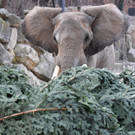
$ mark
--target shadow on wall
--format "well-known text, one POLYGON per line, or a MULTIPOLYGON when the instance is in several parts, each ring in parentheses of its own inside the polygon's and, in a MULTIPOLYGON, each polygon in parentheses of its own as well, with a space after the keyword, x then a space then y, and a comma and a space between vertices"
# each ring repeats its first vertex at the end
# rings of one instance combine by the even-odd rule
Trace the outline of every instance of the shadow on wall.
POLYGON ((128 10, 128 14, 131 16, 135 16, 135 8, 129 8, 128 10))

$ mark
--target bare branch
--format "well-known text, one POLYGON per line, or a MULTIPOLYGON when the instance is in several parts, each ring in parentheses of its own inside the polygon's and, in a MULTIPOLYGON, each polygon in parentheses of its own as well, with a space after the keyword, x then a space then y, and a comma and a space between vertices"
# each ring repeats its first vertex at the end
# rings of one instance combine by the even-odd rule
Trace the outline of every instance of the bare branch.
POLYGON ((67 110, 67 108, 40 108, 42 109, 37 109, 25 111, 23 112, 17 113, 7 116, 0 118, 0 121, 2 121, 6 119, 7 119, 18 116, 25 114, 32 113, 40 111, 56 111, 63 110, 67 110))

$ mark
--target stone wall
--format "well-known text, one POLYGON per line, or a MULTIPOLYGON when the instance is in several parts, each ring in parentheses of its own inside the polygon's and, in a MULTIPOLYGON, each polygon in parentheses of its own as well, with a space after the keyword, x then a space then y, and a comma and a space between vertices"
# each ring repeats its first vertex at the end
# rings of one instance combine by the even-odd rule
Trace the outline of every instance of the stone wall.
POLYGON ((22 20, 17 16, 13 14, 7 13, 9 12, 5 9, 2 9, 1 7, 0 12, 0 65, 10 66, 14 66, 18 67, 22 69, 27 73, 29 77, 29 81, 34 84, 40 84, 40 82, 43 82, 40 79, 47 81, 51 78, 54 66, 54 57, 49 53, 44 51, 39 48, 36 48, 34 49, 31 44, 27 41, 25 37, 22 33, 21 28, 21 24, 22 20))
POLYGON ((135 70, 135 17, 133 16, 127 16, 127 18, 129 22, 129 27, 126 33, 119 41, 114 44, 115 48, 116 58, 116 64, 115 71, 121 71, 127 69, 135 70))

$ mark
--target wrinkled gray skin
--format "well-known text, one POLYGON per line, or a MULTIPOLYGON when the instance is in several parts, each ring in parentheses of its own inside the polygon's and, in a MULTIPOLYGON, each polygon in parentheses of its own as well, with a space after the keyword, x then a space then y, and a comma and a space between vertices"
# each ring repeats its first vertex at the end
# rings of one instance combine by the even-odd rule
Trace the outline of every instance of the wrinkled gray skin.
POLYGON ((112 4, 108 4, 101 6, 94 6, 83 7, 81 12, 70 12, 60 13, 61 9, 57 8, 50 8, 36 7, 27 15, 23 24, 23 29, 26 36, 31 43, 38 45, 51 53, 54 52, 56 53, 56 63, 61 69, 63 71, 69 68, 86 64, 91 67, 101 68, 105 67, 109 69, 113 69, 115 60, 114 48, 111 44, 116 41, 124 34, 127 29, 128 25, 125 19, 123 14, 117 9, 117 7, 112 4))

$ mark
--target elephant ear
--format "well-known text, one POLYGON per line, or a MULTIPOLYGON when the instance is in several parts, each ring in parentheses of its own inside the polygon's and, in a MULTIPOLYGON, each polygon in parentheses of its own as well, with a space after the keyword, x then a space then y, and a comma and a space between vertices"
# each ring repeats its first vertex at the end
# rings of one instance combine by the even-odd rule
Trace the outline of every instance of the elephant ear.
POLYGON ((95 18, 92 24, 92 28, 93 34, 94 36, 92 41, 87 49, 87 50, 86 54, 87 52, 89 55, 93 55, 104 49, 105 47, 110 45, 114 42, 118 40, 126 31, 128 27, 128 23, 126 20, 126 19, 119 9, 113 4, 105 4, 107 5, 97 6, 90 6, 82 7, 82 11, 91 16, 95 18))
POLYGON ((22 24, 22 28, 23 32, 28 40, 34 45, 40 46, 42 48, 46 50, 51 53, 53 52, 57 53, 57 46, 55 42, 52 34, 54 29, 53 23, 52 22, 52 18, 53 18, 62 11, 61 10, 60 8, 54 8, 40 7, 36 6, 27 14, 22 24))

